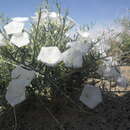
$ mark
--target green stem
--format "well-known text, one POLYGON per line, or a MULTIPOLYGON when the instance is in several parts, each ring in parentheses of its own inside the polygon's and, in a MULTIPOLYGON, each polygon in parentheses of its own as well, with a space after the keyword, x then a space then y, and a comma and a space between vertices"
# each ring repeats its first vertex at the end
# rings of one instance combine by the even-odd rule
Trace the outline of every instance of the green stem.
POLYGON ((33 53, 32 66, 35 62, 35 59, 37 47, 37 45, 36 45, 38 33, 39 27, 41 16, 41 9, 40 7, 39 18, 38 16, 38 21, 36 29, 36 33, 34 38, 33 41, 34 44, 33 49, 34 53, 33 53))

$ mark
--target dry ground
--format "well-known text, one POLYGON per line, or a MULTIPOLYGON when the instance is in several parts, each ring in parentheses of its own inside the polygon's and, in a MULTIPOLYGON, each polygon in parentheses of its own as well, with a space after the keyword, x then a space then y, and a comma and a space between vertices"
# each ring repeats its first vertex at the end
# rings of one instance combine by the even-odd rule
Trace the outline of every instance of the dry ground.
MULTIPOLYGON (((88 108, 78 101, 78 95, 73 97, 71 97, 75 103, 71 103, 70 99, 67 99, 63 96, 57 97, 57 99, 49 103, 48 103, 41 98, 32 97, 16 107, 17 125, 17 130, 62 130, 60 129, 69 130, 130 130, 130 93, 127 93, 123 96, 117 96, 111 93, 107 93, 103 95, 104 101, 104 102, 99 105, 93 110, 92 110, 88 108), (46 105, 43 104, 44 101, 46 105)), ((15 125, 14 118, 13 109, 10 109, 1 115, 0 120, 0 130, 14 130, 14 123, 15 125)))
MULTIPOLYGON (((70 93, 66 93, 70 96, 64 97, 66 96, 61 95, 48 102, 45 98, 41 97, 31 97, 24 102, 16 106, 17 128, 18 129, 14 129, 16 124, 14 118, 14 116, 13 109, 9 107, 9 109, 8 109, 0 115, 0 130, 130 130, 130 92, 117 92, 119 93, 111 92, 104 92, 103 95, 103 102, 100 104, 93 110, 90 109, 84 105, 79 101, 79 97, 82 90, 83 89, 76 88, 70 93)), ((130 78, 129 74, 128 76, 126 75, 126 77, 130 78)), ((112 88, 113 91, 116 88, 112 88)), ((125 71, 126 74, 128 71, 125 71)), ((129 88, 127 91, 130 90, 129 88)))

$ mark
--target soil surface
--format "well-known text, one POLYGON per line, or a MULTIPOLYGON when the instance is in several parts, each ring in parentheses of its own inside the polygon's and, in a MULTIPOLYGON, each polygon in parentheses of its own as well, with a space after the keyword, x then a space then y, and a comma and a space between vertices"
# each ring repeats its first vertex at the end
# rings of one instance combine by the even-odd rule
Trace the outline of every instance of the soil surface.
POLYGON ((77 93, 70 95, 71 99, 68 97, 61 96, 49 102, 45 101, 44 98, 31 97, 24 102, 16 106, 15 110, 16 110, 17 123, 16 125, 14 115, 12 107, 10 108, 4 113, 0 116, 0 130, 54 130, 130 130, 130 92, 128 92, 122 96, 118 96, 114 94, 110 93, 105 93, 103 96, 103 103, 99 104, 96 108, 92 110, 88 108, 84 105, 78 100, 79 95, 77 95, 77 93), (77 96, 72 96, 75 95, 77 96), (14 128, 17 127, 16 129, 14 128))
MULTIPOLYGON (((0 112, 0 130, 130 130, 130 87, 126 91, 125 89, 111 88, 111 93, 107 91, 103 92, 103 102, 100 104, 94 109, 90 109, 80 102, 79 99, 80 93, 81 95, 82 88, 79 88, 79 84, 70 84, 66 86, 76 86, 71 89, 70 88, 66 91, 67 93, 56 97, 49 101, 44 99, 46 98, 44 97, 31 97, 27 99, 27 100, 20 104, 15 107, 15 112, 17 120, 17 122, 15 119, 14 112, 12 107, 10 107, 4 112, 0 112), (120 93, 119 90, 124 91, 124 90, 127 92, 120 93), (117 90, 116 91, 118 92, 112 92, 113 91, 117 90)), ((128 73, 128 68, 122 68, 127 79, 130 76, 125 73, 128 73)), ((108 88, 104 90, 110 90, 109 87, 109 83, 105 82, 105 86, 108 86, 108 88)), ((103 90, 103 86, 101 89, 103 90)), ((76 81, 78 80, 77 78, 76 81)), ((101 86, 103 85, 98 85, 101 86)))

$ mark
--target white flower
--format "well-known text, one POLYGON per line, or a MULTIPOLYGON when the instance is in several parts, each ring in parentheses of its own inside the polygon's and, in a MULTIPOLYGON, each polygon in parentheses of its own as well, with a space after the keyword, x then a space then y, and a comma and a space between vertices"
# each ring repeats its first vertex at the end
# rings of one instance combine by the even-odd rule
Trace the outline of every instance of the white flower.
POLYGON ((9 84, 7 89, 6 96, 6 100, 7 100, 10 105, 11 103, 11 106, 15 106, 15 105, 20 103, 26 99, 25 94, 26 86, 28 85, 28 81, 24 80, 12 80, 9 84))
MULTIPOLYGON (((95 30, 92 29, 88 31, 89 35, 88 34, 87 41, 88 39, 91 43, 92 40, 92 42, 96 42, 97 40, 100 36, 101 35, 100 32, 98 32, 95 30)), ((87 35, 87 34, 86 33, 86 35, 87 35)))
POLYGON ((75 42, 69 42, 66 44, 66 48, 71 47, 75 47, 73 46, 77 43, 75 42))
POLYGON ((100 75, 107 79, 108 80, 115 80, 116 81, 119 76, 120 78, 120 73, 118 69, 115 67, 108 66, 102 65, 100 67, 99 65, 98 71, 97 71, 99 75, 100 75))
POLYGON ((48 22, 52 22, 51 23, 56 25, 57 26, 61 26, 63 21, 63 16, 60 16, 58 13, 54 12, 49 12, 48 18, 48 22))
POLYGON ((50 12, 49 15, 50 18, 59 18, 59 15, 55 12, 50 12))
POLYGON ((102 56, 106 56, 106 52, 111 48, 111 46, 108 41, 105 41, 103 40, 99 42, 94 46, 96 47, 94 47, 96 51, 100 53, 102 56))
POLYGON ((24 23, 20 22, 13 21, 4 26, 4 28, 7 34, 9 35, 10 34, 14 34, 21 33, 24 27, 24 23))
MULTIPOLYGON (((49 22, 56 25, 57 26, 61 26, 63 23, 63 16, 59 16, 61 15, 56 12, 50 12, 46 9, 43 9, 41 12, 40 24, 42 25, 42 24, 47 27, 48 27, 48 22, 49 22)), ((75 21, 71 18, 67 16, 66 19, 66 24, 65 22, 66 25, 64 26, 68 26, 66 27, 71 26, 75 24, 75 21)), ((36 11, 35 16, 32 17, 32 20, 35 22, 37 22, 39 17, 39 15, 36 11)))
POLYGON ((83 43, 79 41, 74 41, 76 42, 68 42, 66 45, 66 47, 70 47, 76 50, 81 52, 83 55, 87 53, 88 53, 89 50, 91 45, 88 43, 83 43))
POLYGON ((78 31, 79 35, 83 38, 88 38, 90 34, 88 32, 84 31, 78 31))
POLYGON ((114 57, 110 56, 106 58, 105 58, 103 62, 105 65, 110 66, 117 66, 118 64, 117 59, 114 57))
POLYGON ((81 95, 80 97, 80 101, 82 102, 87 106, 92 109, 96 107, 98 104, 102 102, 102 96, 99 88, 92 85, 85 85, 81 95))
MULTIPOLYGON (((49 14, 48 10, 44 9, 41 11, 41 14, 40 23, 46 21, 46 20, 48 16, 48 12, 49 14)), ((35 16, 32 16, 32 20, 35 22, 38 22, 39 14, 37 11, 35 14, 35 16)))
POLYGON ((64 63, 66 67, 77 68, 81 68, 82 66, 83 60, 82 53, 79 51, 72 48, 69 49, 62 53, 62 58, 64 63))
POLYGON ((30 19, 27 17, 15 17, 11 19, 13 20, 11 21, 18 22, 26 22, 30 19))
POLYGON ((59 63, 60 61, 61 63, 62 58, 61 60, 62 56, 60 50, 56 47, 42 47, 37 59, 46 64, 49 66, 53 66, 59 63))
POLYGON ((128 86, 128 82, 126 78, 122 76, 118 78, 117 81, 117 85, 122 87, 127 88, 128 86))
POLYGON ((20 33, 18 33, 13 35, 11 38, 10 42, 18 47, 22 47, 29 44, 30 40, 29 42, 29 37, 28 33, 24 32, 20 33))
MULTIPOLYGON (((48 10, 44 9, 43 9, 41 13, 40 22, 40 24, 45 24, 49 22, 48 20, 54 21, 58 21, 57 20, 59 21, 59 16, 56 12, 49 12, 48 10)), ((40 13, 36 12, 34 17, 31 18, 34 20, 32 21, 37 22, 39 17, 39 14, 40 13)))
POLYGON ((28 85, 30 85, 31 81, 33 80, 35 76, 35 72, 30 70, 25 69, 21 66, 17 66, 12 72, 11 74, 11 78, 14 79, 19 79, 28 81, 28 85))
POLYGON ((12 106, 16 106, 15 105, 20 103, 25 100, 26 96, 25 98, 25 94, 26 86, 29 86, 31 82, 34 78, 35 77, 35 73, 36 72, 32 71, 22 68, 22 66, 18 66, 12 71, 11 76, 12 80, 9 84, 6 95, 6 99, 12 106))
POLYGON ((6 43, 5 43, 3 35, 0 33, 0 48, 2 46, 6 46, 6 43))

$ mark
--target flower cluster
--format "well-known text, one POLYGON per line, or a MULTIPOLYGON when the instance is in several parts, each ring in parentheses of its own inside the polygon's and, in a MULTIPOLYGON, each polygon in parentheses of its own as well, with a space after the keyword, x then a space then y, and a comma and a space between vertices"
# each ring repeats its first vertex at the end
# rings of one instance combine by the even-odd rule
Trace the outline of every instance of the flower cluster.
MULTIPOLYGON (((108 80, 113 80, 120 86, 127 87, 128 85, 127 80, 125 79, 117 68, 118 62, 113 58, 115 57, 108 56, 108 52, 111 48, 111 45, 108 39, 110 38, 108 31, 101 40, 102 32, 97 35, 90 31, 86 31, 79 29, 76 32, 72 31, 75 34, 76 38, 74 36, 68 35, 69 30, 75 25, 77 24, 73 19, 67 16, 62 16, 58 13, 49 11, 46 9, 42 9, 39 13, 35 13, 35 16, 31 17, 30 19, 26 17, 18 17, 12 18, 10 22, 3 27, 4 31, 0 33, 0 44, 1 50, 6 48, 6 50, 10 49, 10 45, 13 49, 19 50, 17 51, 13 50, 12 55, 7 55, 13 59, 13 63, 16 63, 17 65, 11 73, 11 80, 8 86, 6 96, 6 101, 13 106, 20 103, 26 99, 25 93, 26 87, 31 85, 32 81, 36 78, 37 73, 42 73, 44 77, 50 78, 58 82, 57 77, 62 75, 61 71, 69 70, 78 69, 89 69, 84 64, 88 62, 86 57, 93 53, 97 55, 99 54, 102 61, 96 73, 108 80), (27 61, 25 61, 26 57, 25 53, 22 53, 29 48, 29 52, 28 56, 27 61), (20 53, 23 54, 20 63, 18 52, 22 52, 20 53), (32 25, 29 29, 28 24, 31 20, 32 25), (58 74, 53 75, 56 70, 58 74), (14 52, 17 57, 14 57, 14 52), (30 53, 31 50, 34 53, 30 53), (62 65, 62 69, 60 68, 62 65), (50 75, 48 77, 46 75, 50 75), (32 56, 29 55, 32 54, 32 56)), ((96 107, 102 100, 102 95, 100 89, 96 86, 91 85, 87 83, 84 88, 80 97, 80 101, 81 101, 86 105, 91 108, 96 107)))

